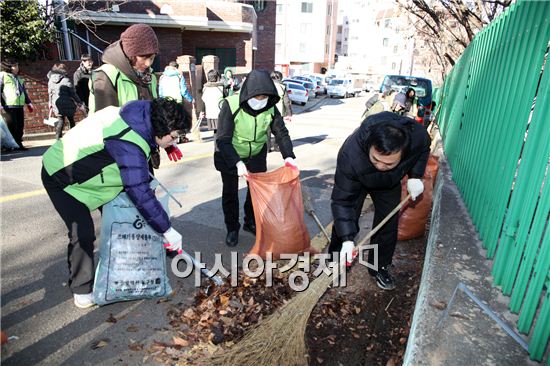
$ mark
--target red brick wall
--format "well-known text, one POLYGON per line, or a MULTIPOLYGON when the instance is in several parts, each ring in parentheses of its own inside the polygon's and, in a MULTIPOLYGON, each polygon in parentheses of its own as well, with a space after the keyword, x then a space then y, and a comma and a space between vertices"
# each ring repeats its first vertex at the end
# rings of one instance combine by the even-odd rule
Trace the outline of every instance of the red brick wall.
POLYGON ((266 1, 265 10, 257 12, 257 49, 254 56, 254 68, 270 72, 274 70, 275 50, 276 15, 276 1, 266 1))

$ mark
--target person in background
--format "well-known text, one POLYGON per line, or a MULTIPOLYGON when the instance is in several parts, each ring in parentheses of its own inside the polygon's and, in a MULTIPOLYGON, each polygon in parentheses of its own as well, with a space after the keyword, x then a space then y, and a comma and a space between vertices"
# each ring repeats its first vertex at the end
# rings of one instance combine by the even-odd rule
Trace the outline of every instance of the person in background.
POLYGON ((205 107, 205 111, 201 113, 201 118, 205 117, 207 121, 208 130, 213 130, 215 135, 217 131, 218 118, 223 100, 223 83, 220 82, 221 77, 218 71, 214 70, 210 70, 207 74, 207 83, 204 84, 202 92, 202 100, 205 107))
MULTIPOLYGON (((292 109, 290 100, 288 96, 286 85, 282 82, 283 76, 280 71, 273 71, 270 76, 278 92, 280 99, 276 106, 279 111, 283 117, 284 123, 290 123, 292 120, 292 109)), ((268 151, 279 151, 278 145, 276 143, 270 131, 270 137, 268 140, 268 151)))
MULTIPOLYGON (((89 104, 90 114, 109 106, 121 106, 129 101, 140 100, 151 100, 157 97, 157 79, 151 67, 155 58, 159 51, 158 39, 153 29, 148 25, 139 23, 130 26, 121 34, 120 39, 107 47, 102 57, 104 64, 92 72, 89 104)), ((171 160, 179 160, 183 154, 175 144, 167 147, 166 152, 171 160)), ((151 163, 153 168, 158 168, 160 164, 160 154, 155 150, 152 154, 151 163)))
POLYGON ((361 121, 367 117, 371 115, 379 113, 385 111, 391 111, 391 107, 392 107, 395 96, 395 90, 391 89, 387 89, 381 96, 377 93, 367 100, 365 104, 366 108, 361 118, 361 121))
POLYGON ((187 87, 185 79, 181 72, 178 69, 178 64, 174 61, 172 61, 166 66, 162 76, 161 76, 159 80, 159 97, 171 97, 177 101, 181 103, 184 97, 189 103, 195 104, 195 102, 187 87))
POLYGON ((85 106, 77 94, 70 79, 67 74, 67 68, 65 64, 61 63, 55 63, 48 75, 48 91, 49 109, 59 120, 55 123, 56 137, 59 140, 62 136, 63 130, 66 118, 69 122, 70 129, 75 126, 75 122, 74 117, 77 107, 85 113, 85 106))
POLYGON ((93 64, 93 60, 89 54, 81 54, 81 63, 78 69, 74 72, 73 77, 73 84, 75 88, 77 94, 80 99, 85 105, 87 110, 89 103, 89 97, 90 91, 89 86, 90 76, 92 72, 93 64))
MULTIPOLYGON (((267 171, 267 142, 269 128, 273 132, 278 143, 285 163, 296 169, 295 157, 291 141, 279 110, 275 106, 279 99, 277 91, 268 73, 264 71, 253 70, 249 74, 241 89, 239 94, 227 97, 222 104, 218 120, 218 128, 215 145, 214 162, 215 168, 220 171, 223 185, 222 194, 222 206, 227 233, 226 244, 232 247, 237 245, 240 226, 239 218, 238 178, 247 176, 249 171, 254 173, 267 171)), ((256 234, 256 229, 254 214, 249 190, 248 189, 244 208, 244 230, 256 234)))
POLYGON ((103 109, 85 119, 49 148, 43 155, 42 182, 53 205, 67 227, 69 240, 68 248, 69 286, 73 294, 74 304, 81 309, 93 306, 94 252, 95 231, 91 212, 113 199, 124 190, 144 218, 153 229, 163 236, 166 248, 175 252, 182 248, 182 236, 173 227, 167 214, 151 189, 148 168, 150 153, 158 147, 170 146, 179 135, 191 127, 191 118, 181 104, 169 99, 155 99, 151 101, 130 101, 121 108, 112 106, 103 109))
POLYGON ((239 85, 238 80, 234 77, 232 69, 229 67, 225 67, 223 75, 224 97, 231 96, 237 91, 239 90, 239 85))
MULTIPOLYGON (((430 151, 430 139, 425 128, 412 119, 389 112, 382 112, 367 117, 362 123, 345 141, 338 154, 331 201, 331 206, 334 222, 328 253, 340 252, 340 257, 349 267, 356 256, 354 240, 359 230, 359 218, 367 193, 371 196, 375 209, 372 227, 377 226, 401 201, 401 179, 408 174, 407 189, 414 201, 424 190, 422 179, 430 151)), ((398 227, 398 215, 394 215, 371 239, 369 243, 378 245, 377 271, 369 267, 369 274, 375 277, 377 285, 384 290, 391 290, 395 288, 395 281, 389 270, 397 241, 398 227)), ((371 249, 368 260, 371 265, 375 262, 374 253, 371 249)))
POLYGON ((19 150, 28 150, 23 146, 22 142, 24 131, 24 111, 23 107, 27 105, 28 112, 33 113, 34 107, 28 95, 24 85, 24 79, 19 76, 19 65, 17 61, 11 58, 7 58, 1 61, 0 82, 0 89, 1 99, 0 112, 3 112, 4 117, 9 130, 15 141, 19 146, 19 150))
POLYGON ((409 115, 413 117, 417 114, 416 101, 415 99, 416 95, 416 91, 412 88, 408 88, 405 93, 398 93, 395 97, 392 104, 391 109, 394 113, 401 115, 409 115))
POLYGON ((276 106, 283 117, 285 123, 291 122, 292 118, 292 111, 291 102, 288 96, 286 85, 282 82, 283 76, 280 71, 273 71, 270 76, 274 84, 277 89, 280 99, 276 106))

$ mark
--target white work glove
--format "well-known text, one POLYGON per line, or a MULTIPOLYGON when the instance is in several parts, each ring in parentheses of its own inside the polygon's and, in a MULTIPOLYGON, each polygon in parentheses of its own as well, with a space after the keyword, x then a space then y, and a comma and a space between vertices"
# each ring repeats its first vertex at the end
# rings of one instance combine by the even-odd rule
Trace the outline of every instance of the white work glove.
POLYGON ((342 247, 340 253, 340 262, 346 261, 345 262, 346 267, 349 267, 357 256, 358 253, 355 249, 354 251, 355 245, 353 241, 346 241, 342 243, 342 247))
POLYGON ((248 176, 248 171, 243 161, 239 161, 236 165, 237 169, 237 173, 239 177, 248 176))
POLYGON ((407 190, 409 194, 410 194, 413 201, 424 191, 424 185, 421 179, 413 178, 412 179, 408 179, 407 184, 407 190))
POLYGON ((285 163, 285 166, 287 166, 293 169, 298 169, 295 159, 291 157, 288 157, 284 159, 285 163))
POLYGON ((164 240, 164 247, 169 250, 172 251, 176 251, 181 254, 182 248, 182 235, 175 230, 171 227, 170 228, 170 229, 163 234, 164 240))

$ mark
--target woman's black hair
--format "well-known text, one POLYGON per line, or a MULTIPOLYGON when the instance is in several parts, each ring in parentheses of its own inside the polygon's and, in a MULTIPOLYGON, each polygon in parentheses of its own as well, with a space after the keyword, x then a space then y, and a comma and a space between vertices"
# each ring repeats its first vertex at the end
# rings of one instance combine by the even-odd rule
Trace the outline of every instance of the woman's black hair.
POLYGON ((151 120, 155 136, 161 138, 169 134, 173 131, 180 131, 184 134, 190 130, 192 122, 190 114, 185 110, 183 104, 178 102, 172 98, 166 97, 168 98, 161 98, 153 99, 151 103, 151 120))
POLYGON ((283 79, 283 76, 281 72, 276 70, 274 71, 272 71, 270 75, 271 79, 274 80, 279 81, 283 79))
POLYGON ((18 61, 12 58, 6 58, 2 60, 1 65, 1 71, 9 73, 12 73, 11 68, 17 65, 18 65, 18 61))
POLYGON ((366 142, 368 147, 374 147, 377 151, 383 155, 390 155, 401 151, 403 156, 408 153, 410 145, 410 138, 405 127, 402 127, 393 122, 400 118, 395 114, 387 112, 383 112, 366 118, 381 118, 380 122, 376 123, 369 127, 369 135, 366 142))
POLYGON ((409 99, 412 97, 409 97, 409 93, 412 91, 414 93, 413 95, 413 99, 416 95, 416 93, 415 89, 411 88, 408 88, 405 95, 407 95, 405 96, 409 99))

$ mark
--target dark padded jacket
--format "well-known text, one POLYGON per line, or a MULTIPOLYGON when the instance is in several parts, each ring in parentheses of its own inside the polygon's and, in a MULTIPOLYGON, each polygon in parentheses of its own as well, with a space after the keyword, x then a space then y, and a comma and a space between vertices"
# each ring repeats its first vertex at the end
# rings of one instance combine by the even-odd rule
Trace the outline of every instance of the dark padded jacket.
POLYGON ((346 140, 338 153, 334 187, 331 198, 331 207, 336 231, 342 240, 352 240, 358 232, 356 221, 355 205, 357 200, 365 191, 389 189, 399 184, 402 178, 406 175, 412 178, 419 178, 423 176, 429 155, 430 147, 430 138, 424 127, 408 117, 402 117, 390 112, 382 112, 368 117, 346 140), (372 125, 386 123, 401 129, 410 136, 410 146, 398 165, 391 170, 382 172, 376 169, 369 159, 370 146, 368 142, 372 125))
POLYGON ((61 70, 53 70, 47 73, 48 80, 48 88, 49 102, 53 109, 53 113, 56 115, 68 116, 72 117, 75 114, 77 106, 83 103, 77 94, 71 81, 66 72, 61 70))
MULTIPOLYGON (((267 72, 254 70, 248 74, 248 75, 240 90, 239 97, 240 108, 249 115, 256 116, 266 110, 276 105, 280 98, 271 78, 267 72), (259 95, 265 95, 269 96, 267 105, 263 109, 256 111, 249 107, 247 101, 252 98, 259 95)), ((228 102, 224 99, 218 120, 218 127, 216 139, 216 151, 214 154, 214 162, 217 170, 226 173, 233 173, 237 174, 236 163, 241 159, 232 144, 235 122, 228 102)), ((273 120, 270 125, 271 130, 275 136, 276 141, 280 148, 283 159, 289 157, 295 158, 293 151, 292 143, 282 117, 277 108, 274 108, 273 120)))
MULTIPOLYGON (((136 207, 153 229, 160 233, 166 232, 170 227, 170 221, 167 214, 151 189, 149 184, 150 180, 147 157, 139 146, 130 142, 114 139, 105 140, 105 147, 107 151, 117 164, 119 168, 124 188, 126 192, 136 207)), ((158 148, 154 138, 155 134, 151 122, 151 101, 132 101, 124 105, 120 111, 120 115, 129 126, 144 139, 148 142, 152 151, 158 148)))
POLYGON ((91 74, 91 70, 87 70, 82 63, 73 75, 73 84, 75 88, 77 94, 84 104, 88 107, 89 95, 89 81, 91 74))

